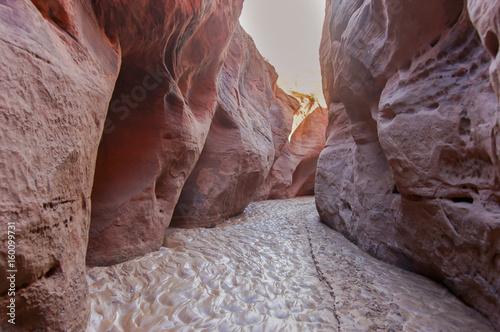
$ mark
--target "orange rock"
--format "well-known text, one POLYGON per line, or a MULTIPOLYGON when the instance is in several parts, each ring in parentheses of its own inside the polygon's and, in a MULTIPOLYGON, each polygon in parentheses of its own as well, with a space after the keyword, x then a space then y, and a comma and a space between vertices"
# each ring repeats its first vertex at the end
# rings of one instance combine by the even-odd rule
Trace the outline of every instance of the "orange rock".
POLYGON ((292 134, 289 142, 286 144, 283 152, 273 165, 271 172, 261 190, 263 198, 273 199, 290 198, 298 196, 310 195, 314 195, 315 178, 317 161, 321 152, 325 146, 325 131, 328 120, 326 110, 318 105, 316 109, 309 113, 298 126, 292 134))

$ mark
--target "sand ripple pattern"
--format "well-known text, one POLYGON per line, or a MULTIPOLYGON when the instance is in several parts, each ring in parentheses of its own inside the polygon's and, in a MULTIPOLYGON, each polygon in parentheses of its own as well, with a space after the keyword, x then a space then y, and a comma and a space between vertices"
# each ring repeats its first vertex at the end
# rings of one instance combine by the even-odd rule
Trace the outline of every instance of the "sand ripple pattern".
POLYGON ((90 288, 91 315, 87 331, 344 331, 494 331, 487 320, 461 302, 443 287, 423 277, 404 271, 381 262, 364 253, 340 235, 319 222, 313 197, 252 203, 243 214, 214 229, 169 229, 165 246, 159 251, 137 259, 110 267, 88 269, 87 278, 90 288))

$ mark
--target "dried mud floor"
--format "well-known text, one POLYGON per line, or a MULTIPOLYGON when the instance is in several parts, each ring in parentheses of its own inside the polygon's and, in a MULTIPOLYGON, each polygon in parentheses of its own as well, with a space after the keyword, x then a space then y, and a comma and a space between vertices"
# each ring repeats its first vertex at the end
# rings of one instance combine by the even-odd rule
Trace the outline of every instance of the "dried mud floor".
POLYGON ((339 234, 320 223, 313 197, 286 200, 266 201, 251 204, 242 215, 212 229, 169 229, 166 244, 158 251, 137 259, 110 267, 88 268, 87 277, 90 288, 91 315, 87 331, 362 331, 494 331, 488 321, 474 310, 468 307, 442 286, 430 280, 381 262, 363 252, 339 234))

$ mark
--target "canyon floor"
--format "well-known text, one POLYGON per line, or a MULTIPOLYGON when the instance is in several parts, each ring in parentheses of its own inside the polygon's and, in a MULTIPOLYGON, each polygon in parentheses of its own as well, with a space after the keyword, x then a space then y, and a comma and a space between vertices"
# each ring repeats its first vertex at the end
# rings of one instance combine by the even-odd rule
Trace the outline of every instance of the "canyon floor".
POLYGON ((313 197, 252 203, 242 215, 212 229, 169 229, 168 237, 161 250, 128 262, 109 267, 88 268, 87 277, 90 288, 91 315, 87 331, 316 331, 494 331, 489 322, 477 312, 464 304, 443 286, 423 277, 381 262, 366 254, 335 231, 320 223, 313 197))

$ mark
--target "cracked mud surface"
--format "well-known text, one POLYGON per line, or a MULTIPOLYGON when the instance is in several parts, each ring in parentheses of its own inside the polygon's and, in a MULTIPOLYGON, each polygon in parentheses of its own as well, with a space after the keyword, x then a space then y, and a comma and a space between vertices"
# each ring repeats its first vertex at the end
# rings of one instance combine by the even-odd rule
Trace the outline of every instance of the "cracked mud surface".
POLYGON ((91 268, 87 270, 87 278, 90 288, 91 316, 88 327, 90 331, 340 331, 494 331, 486 319, 460 301, 445 288, 425 278, 378 261, 360 250, 339 234, 320 223, 312 196, 287 200, 268 201, 251 204, 243 215, 213 229, 170 229, 168 239, 161 250, 135 260, 110 267, 91 268))

